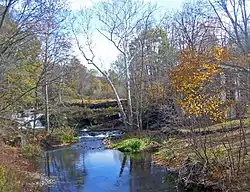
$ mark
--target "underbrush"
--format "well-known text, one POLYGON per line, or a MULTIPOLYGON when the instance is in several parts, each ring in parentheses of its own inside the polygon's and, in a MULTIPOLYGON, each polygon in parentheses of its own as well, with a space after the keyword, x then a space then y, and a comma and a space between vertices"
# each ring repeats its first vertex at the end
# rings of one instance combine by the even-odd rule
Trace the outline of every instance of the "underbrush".
POLYGON ((245 181, 250 178, 249 177, 245 170, 250 170, 245 166, 249 164, 250 160, 248 160, 250 132, 246 127, 241 127, 238 129, 221 133, 216 133, 204 135, 188 135, 182 138, 170 138, 162 144, 160 151, 154 154, 154 161, 159 164, 164 165, 171 169, 175 170, 179 172, 179 180, 187 190, 194 187, 194 184, 205 189, 217 190, 218 189, 222 190, 234 189, 234 191, 241 191, 249 188, 245 181))
POLYGON ((41 147, 40 146, 36 144, 37 145, 32 144, 28 144, 23 146, 22 147, 22 155, 26 158, 30 160, 34 160, 41 155, 42 151, 41 147))
MULTIPOLYGON (((2 143, 0 145, 0 192, 13 192, 30 191, 34 192, 39 191, 38 180, 33 178, 31 175, 35 172, 35 167, 32 161, 31 161, 24 157, 21 148, 17 147, 11 147, 2 143)), ((29 150, 33 147, 28 146, 30 147, 24 147, 25 151, 31 153, 32 150, 29 150)))
POLYGON ((175 170, 180 168, 185 160, 186 159, 187 159, 189 151, 189 147, 186 142, 185 139, 181 139, 171 138, 168 140, 163 142, 161 148, 158 152, 154 154, 154 159, 157 163, 165 165, 169 168, 175 170))
POLYGON ((37 155, 40 149, 39 148, 39 147, 43 149, 50 149, 56 146, 60 146, 78 142, 79 140, 79 136, 78 138, 75 129, 70 127, 64 127, 55 129, 50 133, 46 131, 40 131, 34 134, 32 134, 26 135, 27 139, 27 144, 25 144, 22 148, 25 156, 31 159, 37 155))
POLYGON ((39 191, 38 187, 32 186, 31 183, 35 182, 33 181, 32 178, 27 175, 25 175, 21 172, 15 169, 2 165, 0 165, 0 191, 3 192, 13 192, 28 191, 37 192, 39 191))
POLYGON ((55 130, 51 135, 53 139, 59 142, 59 144, 75 143, 75 142, 79 141, 79 137, 76 136, 76 132, 75 132, 74 128, 68 127, 63 127, 65 128, 61 128, 55 129, 55 130))

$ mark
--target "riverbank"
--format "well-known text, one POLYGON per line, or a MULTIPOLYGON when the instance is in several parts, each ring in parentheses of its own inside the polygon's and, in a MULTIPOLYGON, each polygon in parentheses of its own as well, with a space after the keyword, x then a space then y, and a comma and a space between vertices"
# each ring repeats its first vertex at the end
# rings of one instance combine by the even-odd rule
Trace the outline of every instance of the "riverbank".
POLYGON ((16 192, 25 191, 23 192, 29 191, 36 192, 40 191, 40 179, 36 178, 33 177, 34 174, 38 174, 36 169, 35 162, 24 157, 22 150, 20 147, 13 147, 6 145, 3 143, 1 143, 0 146, 0 191, 7 192, 7 191, 16 192))
MULTIPOLYGON (((233 123, 219 124, 201 129, 197 130, 185 129, 170 129, 163 131, 148 131, 136 132, 123 135, 122 138, 109 141, 108 145, 119 150, 118 146, 122 146, 122 150, 134 143, 130 141, 138 141, 149 140, 158 144, 157 151, 153 155, 153 160, 155 163, 165 167, 179 174, 179 178, 178 183, 183 186, 186 190, 191 190, 196 189, 200 191, 246 191, 250 189, 249 183, 250 179, 249 173, 250 169, 249 165, 250 159, 249 153, 250 145, 250 132, 247 128, 247 124, 243 124, 245 127, 240 127, 238 123, 234 121, 233 123)), ((140 150, 136 150, 135 152, 140 152, 140 150)))
POLYGON ((33 144, 34 145, 38 145, 44 150, 51 150, 70 146, 78 142, 80 138, 79 138, 75 129, 71 127, 64 127, 60 128, 54 129, 52 133, 48 133, 45 131, 41 131, 35 134, 31 134, 29 137, 29 143, 33 144))
POLYGON ((29 191, 35 192, 37 191, 41 191, 41 187, 51 182, 51 181, 40 173, 37 169, 36 164, 38 159, 42 157, 43 151, 61 148, 73 145, 74 144, 79 141, 79 137, 76 134, 74 128, 66 128, 58 129, 49 134, 45 131, 33 132, 26 132, 18 135, 14 134, 10 136, 5 136, 1 138, 0 149, 0 191, 6 192, 8 191, 12 192, 29 191))

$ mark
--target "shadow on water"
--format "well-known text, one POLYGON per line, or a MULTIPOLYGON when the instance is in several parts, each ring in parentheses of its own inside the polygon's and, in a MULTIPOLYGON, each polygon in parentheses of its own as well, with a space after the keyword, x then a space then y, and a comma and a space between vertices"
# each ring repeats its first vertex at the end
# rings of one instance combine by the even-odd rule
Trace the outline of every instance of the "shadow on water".
POLYGON ((81 142, 71 147, 47 152, 44 159, 40 165, 41 169, 46 175, 55 180, 54 184, 45 187, 44 192, 116 192, 153 192, 170 191, 168 192, 176 191, 175 182, 168 182, 165 177, 170 174, 166 169, 155 165, 152 162, 152 157, 149 153, 133 155, 124 154, 116 150, 112 150, 104 149, 101 139, 91 138, 83 138, 81 142), (94 148, 94 150, 89 150, 94 148))

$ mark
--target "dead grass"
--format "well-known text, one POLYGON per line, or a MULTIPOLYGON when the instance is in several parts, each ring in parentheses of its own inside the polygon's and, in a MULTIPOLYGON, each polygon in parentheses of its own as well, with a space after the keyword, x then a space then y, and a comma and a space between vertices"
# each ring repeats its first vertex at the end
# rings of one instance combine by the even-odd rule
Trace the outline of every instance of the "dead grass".
MULTIPOLYGON (((246 147, 248 154, 245 158, 240 160, 240 171, 233 176, 230 176, 229 169, 229 162, 227 152, 230 143, 232 150, 232 158, 236 161, 238 161, 239 153, 240 150, 244 141, 241 129, 233 129, 223 132, 215 132, 212 134, 206 134, 202 135, 202 130, 200 135, 193 136, 190 134, 177 139, 173 137, 164 142, 160 151, 154 155, 154 161, 159 164, 163 165, 171 169, 175 170, 179 170, 184 164, 187 160, 196 161, 196 160, 200 161, 200 159, 195 152, 198 151, 204 156, 202 152, 203 143, 206 137, 206 147, 208 158, 211 164, 210 174, 209 179, 214 182, 221 181, 225 182, 229 191, 245 191, 250 190, 250 145, 250 130, 249 123, 245 121, 243 125, 244 125, 246 147)), ((208 127, 203 130, 204 131, 208 129, 215 130, 220 129, 223 127, 228 127, 239 126, 240 122, 236 119, 235 121, 227 122, 223 124, 218 124, 213 127, 208 127)), ((243 154, 243 149, 242 147, 241 153, 243 154)))
POLYGON ((0 146, 0 191, 3 192, 8 192, 6 191, 15 192, 32 192, 39 191, 39 190, 38 186, 34 184, 35 180, 28 174, 35 172, 35 167, 33 163, 22 156, 21 149, 17 147, 11 147, 1 143, 0 146))
MULTIPOLYGON (((228 121, 220 123, 215 124, 210 126, 197 128, 193 129, 193 131, 201 132, 206 131, 215 131, 221 129, 232 129, 240 126, 241 125, 240 120, 228 120, 228 121)), ((245 128, 246 127, 250 124, 250 119, 244 119, 242 120, 242 124, 245 128)), ((186 127, 178 129, 183 132, 190 132, 191 128, 189 127, 186 127)))
POLYGON ((169 168, 169 169, 176 170, 180 169, 183 164, 188 157, 189 154, 191 150, 190 146, 185 138, 181 139, 170 138, 168 141, 163 142, 163 144, 161 150, 154 155, 153 159, 155 163, 163 165, 169 168))

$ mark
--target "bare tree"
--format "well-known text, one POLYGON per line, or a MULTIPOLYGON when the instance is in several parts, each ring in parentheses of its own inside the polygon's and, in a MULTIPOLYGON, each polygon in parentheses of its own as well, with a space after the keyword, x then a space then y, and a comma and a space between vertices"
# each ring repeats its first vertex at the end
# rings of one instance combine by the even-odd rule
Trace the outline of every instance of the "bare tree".
POLYGON ((37 37, 40 42, 41 48, 40 56, 42 61, 43 67, 43 71, 41 75, 42 81, 42 91, 44 95, 44 101, 46 121, 46 127, 48 132, 50 128, 50 122, 49 115, 50 117, 49 100, 49 85, 56 81, 60 79, 60 73, 56 76, 52 73, 56 65, 62 65, 66 61, 69 56, 68 51, 70 48, 70 43, 67 34, 66 22, 69 15, 67 10, 67 6, 66 1, 60 0, 55 1, 47 0, 40 0, 35 3, 40 4, 36 10, 39 15, 39 21, 33 24, 33 30, 37 37))
POLYGON ((171 25, 172 31, 170 31, 170 34, 175 33, 173 37, 175 46, 180 50, 187 48, 201 52, 205 50, 211 49, 213 47, 218 44, 216 32, 215 28, 217 24, 216 20, 211 17, 211 11, 207 10, 206 4, 202 1, 194 1, 186 2, 181 10, 175 13, 170 21, 169 25, 171 25))
POLYGON ((135 55, 131 55, 130 48, 130 44, 137 34, 142 26, 144 26, 147 21, 151 16, 156 9, 156 7, 149 4, 143 3, 142 1, 124 0, 119 1, 103 2, 97 11, 98 18, 101 23, 101 27, 97 29, 101 34, 113 44, 120 53, 122 58, 124 68, 125 68, 126 84, 128 107, 128 117, 129 125, 133 128, 133 116, 134 116, 132 103, 131 92, 131 74, 130 67, 135 55))
POLYGON ((125 127, 127 127, 128 123, 126 114, 119 95, 116 88, 113 83, 109 75, 106 71, 101 69, 101 67, 97 64, 95 52, 94 54, 94 46, 93 41, 91 37, 93 36, 93 32, 91 26, 93 18, 93 14, 92 10, 83 10, 82 9, 81 14, 80 22, 76 22, 77 27, 73 25, 72 26, 72 31, 76 41, 79 50, 81 54, 87 62, 89 64, 94 66, 98 71, 100 73, 105 77, 108 83, 112 89, 117 101, 117 102, 125 127), (85 46, 82 45, 78 37, 78 34, 84 36, 85 40, 85 46), (77 34, 76 30, 77 31, 79 32, 77 34))
MULTIPOLYGON (((223 0, 209 0, 209 2, 214 11, 216 15, 216 19, 218 20, 220 24, 220 28, 224 31, 228 38, 232 43, 238 47, 240 53, 236 53, 237 55, 241 55, 246 56, 249 60, 250 52, 250 26, 249 28, 250 20, 250 5, 249 1, 245 0, 229 0, 231 1, 223 0)), ((248 66, 241 66, 241 64, 234 64, 234 66, 236 65, 246 72, 248 75, 247 89, 248 95, 248 101, 250 101, 250 63, 248 60, 248 66)))
POLYGON ((209 0, 209 2, 215 13, 220 24, 220 26, 228 35, 231 41, 238 45, 242 52, 246 53, 250 52, 249 21, 250 19, 249 4, 250 3, 245 0, 229 0, 231 1, 223 0, 216 0, 218 1, 209 0))

